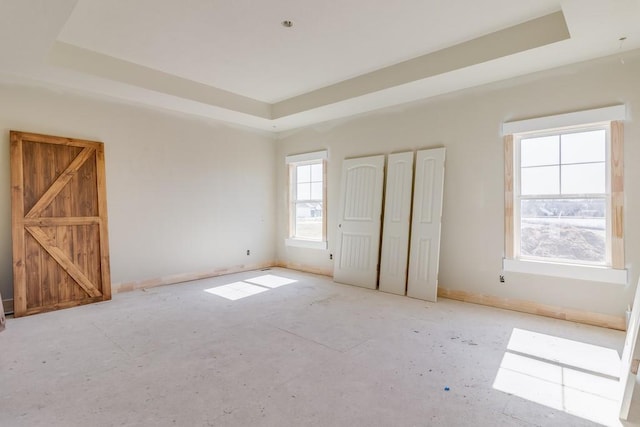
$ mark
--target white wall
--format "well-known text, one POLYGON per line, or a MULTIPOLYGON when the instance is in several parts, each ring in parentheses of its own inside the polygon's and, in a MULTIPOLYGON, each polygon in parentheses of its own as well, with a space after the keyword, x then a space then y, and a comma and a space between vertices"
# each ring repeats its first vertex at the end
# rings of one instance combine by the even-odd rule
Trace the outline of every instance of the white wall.
POLYGON ((447 148, 440 276, 440 287, 617 315, 622 315, 632 296, 640 269, 640 227, 635 219, 640 214, 640 169, 634 167, 640 160, 640 124, 633 114, 640 104, 640 52, 625 54, 625 65, 616 57, 580 64, 465 91, 426 102, 390 109, 366 116, 324 124, 283 135, 277 146, 266 136, 192 118, 38 88, 0 85, 0 291, 5 299, 12 296, 8 130, 12 129, 96 140, 105 142, 112 276, 114 284, 250 264, 268 263, 276 258, 283 263, 331 273, 334 266, 328 255, 334 251, 341 162, 343 158, 442 146, 447 148), (617 104, 626 102, 630 116, 625 126, 625 198, 626 256, 630 285, 622 286, 509 273, 505 284, 498 283, 503 253, 503 156, 500 132, 501 122, 617 104), (328 227, 329 247, 327 251, 284 247, 287 225, 285 155, 317 150, 329 148, 328 181, 328 227))
POLYGON ((9 129, 102 141, 105 146, 112 283, 116 289, 118 284, 176 274, 204 272, 225 268, 271 263, 275 258, 274 240, 275 216, 275 146, 271 137, 202 120, 149 109, 92 99, 40 88, 0 85, 0 291, 4 300, 12 297, 9 158, 9 129))
POLYGON ((640 162, 640 121, 632 115, 640 106, 640 52, 626 53, 624 65, 617 56, 579 64, 468 90, 422 103, 388 110, 350 120, 337 121, 284 135, 279 143, 276 162, 278 169, 277 182, 286 182, 285 155, 328 148, 328 231, 329 249, 325 251, 286 247, 284 241, 287 231, 286 187, 278 187, 278 223, 277 254, 280 263, 331 273, 334 267, 328 255, 335 251, 335 236, 341 162, 345 158, 442 146, 447 148, 441 253, 439 283, 442 288, 523 300, 620 316, 631 301, 640 269, 640 225, 636 220, 640 215, 640 169, 634 166, 640 162), (620 103, 627 103, 630 118, 625 125, 625 192, 626 262, 629 269, 629 285, 624 286, 511 273, 506 274, 506 284, 499 283, 504 249, 503 224, 504 190, 503 145, 500 131, 502 122, 607 106, 620 103))

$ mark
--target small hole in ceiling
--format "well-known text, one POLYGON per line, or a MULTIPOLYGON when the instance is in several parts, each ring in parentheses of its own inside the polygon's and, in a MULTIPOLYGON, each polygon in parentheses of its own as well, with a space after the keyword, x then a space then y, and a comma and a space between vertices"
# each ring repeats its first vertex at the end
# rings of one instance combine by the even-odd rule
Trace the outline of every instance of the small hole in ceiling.
POLYGON ((285 20, 281 22, 281 25, 286 28, 291 28, 293 26, 293 22, 289 20, 285 20))

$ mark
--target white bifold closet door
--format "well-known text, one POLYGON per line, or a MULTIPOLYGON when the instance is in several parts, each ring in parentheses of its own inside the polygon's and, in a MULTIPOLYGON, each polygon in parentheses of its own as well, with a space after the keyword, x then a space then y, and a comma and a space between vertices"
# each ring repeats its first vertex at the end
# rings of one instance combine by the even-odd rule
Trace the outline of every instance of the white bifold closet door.
POLYGON ((376 289, 377 285, 381 219, 383 181, 384 177, 384 155, 344 160, 342 171, 336 252, 336 261, 334 267, 334 280, 337 282, 376 289))
POLYGON ((379 290, 405 296, 407 283, 407 271, 412 190, 414 152, 389 154, 386 172, 386 190, 385 195, 383 232, 380 265, 379 290))
POLYGON ((434 302, 437 300, 438 273, 444 175, 445 148, 417 151, 415 170, 413 209, 407 291, 408 296, 434 302))

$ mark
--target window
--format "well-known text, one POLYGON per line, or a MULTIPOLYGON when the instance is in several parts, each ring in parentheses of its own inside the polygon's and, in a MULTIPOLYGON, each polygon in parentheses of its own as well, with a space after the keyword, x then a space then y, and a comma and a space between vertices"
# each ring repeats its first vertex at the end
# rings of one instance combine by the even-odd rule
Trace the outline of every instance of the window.
POLYGON ((514 248, 519 259, 539 259, 557 262, 567 262, 579 264, 611 265, 610 234, 611 227, 609 202, 610 198, 610 181, 608 177, 609 125, 597 125, 562 131, 555 131, 514 136, 516 161, 519 165, 515 178, 515 232, 517 243, 514 248))
POLYGON ((291 246, 297 246, 326 249, 326 245, 325 184, 325 166, 327 155, 326 151, 287 156, 286 161, 289 166, 289 238, 286 243, 291 246))
POLYGON ((626 284, 626 273, 624 269, 623 206, 622 122, 616 121, 625 117, 624 105, 504 124, 505 145, 505 270, 626 284))

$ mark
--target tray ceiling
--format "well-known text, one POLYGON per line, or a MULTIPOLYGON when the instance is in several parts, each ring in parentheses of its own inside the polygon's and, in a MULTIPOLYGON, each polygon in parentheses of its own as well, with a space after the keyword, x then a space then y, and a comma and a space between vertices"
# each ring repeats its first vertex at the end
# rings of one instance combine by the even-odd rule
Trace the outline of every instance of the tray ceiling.
POLYGON ((0 62, 0 80, 35 82, 160 107, 271 131, 280 131, 347 116, 640 47, 640 0, 539 0, 535 1, 489 0, 481 2, 466 0, 372 2, 365 0, 332 1, 276 0, 270 2, 206 0, 141 0, 133 1, 71 0, 0 0, 0 55, 8 61, 0 62), (282 20, 292 20, 292 28, 281 26, 282 20))

